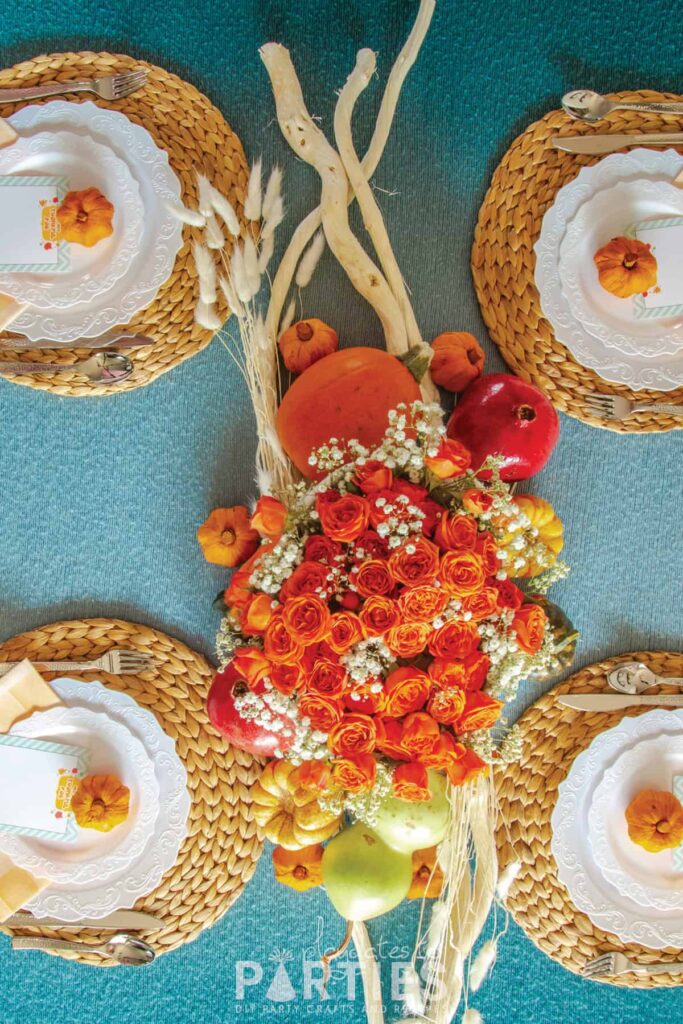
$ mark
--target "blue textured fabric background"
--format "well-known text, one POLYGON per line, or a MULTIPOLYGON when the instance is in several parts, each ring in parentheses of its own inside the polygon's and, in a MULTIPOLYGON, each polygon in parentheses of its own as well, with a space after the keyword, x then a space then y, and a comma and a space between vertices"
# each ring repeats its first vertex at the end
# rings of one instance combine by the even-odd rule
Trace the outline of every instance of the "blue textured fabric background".
MULTIPOLYGON (((112 614, 158 626, 210 655, 217 619, 210 602, 225 578, 203 561, 193 534, 212 507, 246 501, 252 496, 253 426, 246 392, 221 344, 217 344, 144 390, 103 400, 68 400, 0 382, 0 638, 62 618, 112 614)), ((489 371, 502 366, 484 332, 470 279, 469 255, 476 214, 493 169, 516 134, 572 88, 587 85, 602 91, 643 86, 683 92, 680 62, 683 34, 668 0, 620 4, 471 0, 468 4, 441 0, 425 48, 404 89, 392 136, 375 179, 386 218, 426 338, 446 329, 470 329, 486 344, 489 371)), ((356 128, 360 148, 367 143, 386 74, 413 21, 416 0, 153 0, 149 3, 60 0, 60 4, 3 4, 0 61, 3 67, 46 51, 93 49, 125 52, 159 63, 196 84, 219 106, 243 140, 248 156, 283 163, 289 229, 317 196, 313 172, 295 160, 278 133, 266 75, 256 52, 270 38, 289 45, 311 108, 329 130, 334 99, 361 45, 379 51, 379 76, 360 102, 356 128)), ((305 997, 301 957, 323 928, 323 946, 337 945, 341 924, 319 891, 300 897, 273 883, 268 855, 263 857, 254 879, 223 921, 193 944, 142 971, 97 971, 30 954, 11 954, 6 939, 0 940, 0 1018, 4 1024, 115 1024, 221 1024, 239 1017, 254 1024, 276 1019, 291 1024, 319 1018, 359 1024, 364 1018, 360 996, 349 998, 344 981, 333 981, 329 1002, 305 997), (291 991, 281 968, 275 987, 268 989, 283 954, 291 991), (261 972, 239 997, 238 973, 251 982, 261 972)), ((584 634, 577 665, 629 650, 681 647, 681 435, 616 436, 563 418, 561 442, 533 488, 554 503, 566 524, 566 553, 574 573, 553 592, 584 634)), ((680 1019, 680 993, 619 990, 582 981, 547 959, 511 923, 493 977, 473 1000, 488 1024, 618 1021, 635 1024, 650 1017, 680 1019)), ((305 311, 336 324, 345 343, 381 343, 378 325, 328 255, 305 299, 305 311)), ((404 907, 370 928, 382 951, 388 1022, 400 1018, 400 1005, 391 1002, 390 964, 406 957, 401 948, 416 909, 404 907)), ((519 706, 536 696, 528 686, 519 706)))

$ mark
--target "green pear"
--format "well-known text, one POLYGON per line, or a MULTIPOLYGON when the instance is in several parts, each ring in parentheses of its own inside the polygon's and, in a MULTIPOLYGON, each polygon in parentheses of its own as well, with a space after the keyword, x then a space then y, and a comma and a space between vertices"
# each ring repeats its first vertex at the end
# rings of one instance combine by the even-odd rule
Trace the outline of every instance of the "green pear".
POLYGON ((388 847, 373 830, 361 822, 357 822, 330 840, 325 849, 322 860, 322 877, 329 898, 340 915, 349 921, 364 921, 387 912, 399 904, 406 896, 412 880, 412 859, 409 855, 388 847))
POLYGON ((442 774, 430 769, 428 773, 429 787, 433 797, 427 801, 407 801, 388 794, 383 801, 378 810, 373 827, 382 840, 389 846, 398 851, 411 854, 414 850, 429 848, 436 845, 444 839, 448 828, 450 817, 450 806, 447 794, 447 778, 442 774))

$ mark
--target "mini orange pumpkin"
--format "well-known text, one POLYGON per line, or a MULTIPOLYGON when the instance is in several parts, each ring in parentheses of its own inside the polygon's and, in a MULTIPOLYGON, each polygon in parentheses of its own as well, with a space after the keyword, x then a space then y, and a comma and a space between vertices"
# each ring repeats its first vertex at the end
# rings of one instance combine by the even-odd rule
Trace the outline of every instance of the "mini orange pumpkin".
POLYGON ((87 776, 81 780, 78 788, 71 801, 71 809, 79 826, 107 833, 127 820, 129 812, 130 791, 116 776, 107 774, 87 776))
POLYGON ((638 293, 645 293, 657 283, 657 262, 648 245, 636 239, 621 236, 614 238, 595 253, 594 260, 598 271, 599 281, 603 288, 617 297, 627 298, 638 293))
POLYGON ((629 836, 633 842, 650 852, 658 852, 678 846, 683 840, 683 806, 673 794, 667 791, 643 790, 631 802, 625 812, 629 836))
POLYGON ((96 188, 89 188, 82 191, 69 192, 56 212, 61 229, 61 237, 65 241, 92 247, 98 242, 112 235, 113 225, 114 205, 96 188))
POLYGON ((323 357, 337 350, 339 346, 339 339, 337 333, 329 326, 317 318, 309 318, 293 324, 282 333, 279 340, 279 348, 286 367, 291 373, 301 373, 314 363, 323 357))
POLYGON ((470 383, 482 374, 484 363, 484 352, 472 334, 465 332, 445 332, 436 337, 432 343, 432 358, 430 364, 430 371, 433 382, 451 392, 459 393, 470 383))

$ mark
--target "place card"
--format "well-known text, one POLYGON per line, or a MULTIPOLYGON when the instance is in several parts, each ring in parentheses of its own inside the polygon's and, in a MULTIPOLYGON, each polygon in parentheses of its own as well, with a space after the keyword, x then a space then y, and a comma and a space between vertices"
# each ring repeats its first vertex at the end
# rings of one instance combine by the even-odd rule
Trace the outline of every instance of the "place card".
POLYGON ((69 245, 60 239, 60 227, 56 214, 57 210, 68 190, 69 184, 67 178, 56 176, 0 175, 0 271, 22 273, 30 272, 37 273, 64 272, 70 268, 70 256, 69 245))
MULTIPOLYGON (((674 872, 683 872, 683 843, 682 843, 672 851, 672 859, 674 872)), ((673 780, 673 793, 683 804, 683 775, 676 775, 673 780)))
POLYGON ((657 285, 645 294, 639 294, 633 297, 633 307, 635 318, 640 319, 669 318, 683 315, 683 217, 671 217, 662 219, 652 219, 635 223, 628 229, 628 234, 649 245, 657 261, 657 285))
POLYGON ((0 831, 9 833, 66 842, 73 841, 78 834, 70 806, 79 781, 87 771, 89 752, 80 747, 48 741, 36 740, 16 735, 0 735, 0 831))

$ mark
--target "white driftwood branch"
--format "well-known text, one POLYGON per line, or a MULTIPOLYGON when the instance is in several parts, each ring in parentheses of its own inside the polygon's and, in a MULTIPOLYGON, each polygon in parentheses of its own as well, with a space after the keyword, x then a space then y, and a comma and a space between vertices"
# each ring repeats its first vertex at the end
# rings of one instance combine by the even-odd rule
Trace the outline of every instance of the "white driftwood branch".
MULTIPOLYGON (((372 177, 378 165, 386 145, 401 90, 408 73, 415 62, 427 32, 435 9, 436 0, 421 0, 414 25, 389 74, 372 138, 362 164, 364 174, 368 178, 372 177)), ((269 336, 277 337, 282 311, 300 258, 321 223, 321 207, 316 207, 297 227, 281 260, 271 286, 271 294, 266 323, 269 336)), ((349 190, 348 203, 353 200, 353 191, 349 190)))
POLYGON ((363 922, 354 922, 352 930, 352 939, 357 952, 363 987, 367 1020, 367 1024, 384 1024, 383 1003, 379 969, 366 926, 363 922))
POLYGON ((260 55, 269 74, 276 104, 277 117, 283 134, 294 152, 317 171, 321 179, 321 210, 322 224, 329 247, 346 272, 357 291, 372 305, 382 324, 388 350, 396 355, 407 352, 408 344, 403 316, 385 278, 352 232, 348 220, 348 182, 341 159, 308 113, 297 76, 287 49, 279 44, 269 43, 261 48, 260 55))
MULTIPOLYGON (((370 237, 387 280, 403 316, 409 347, 423 350, 428 358, 432 350, 424 344, 398 263, 394 254, 379 206, 356 153, 352 135, 352 120, 356 101, 369 82, 376 68, 376 56, 370 49, 361 49, 358 54, 355 67, 340 93, 334 116, 334 128, 337 147, 350 183, 357 198, 364 225, 370 237)), ((423 398, 427 401, 439 401, 438 392, 427 373, 422 388, 423 398)))

